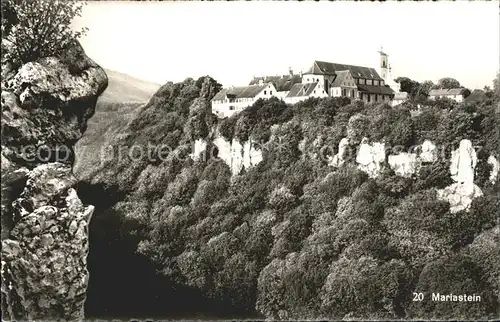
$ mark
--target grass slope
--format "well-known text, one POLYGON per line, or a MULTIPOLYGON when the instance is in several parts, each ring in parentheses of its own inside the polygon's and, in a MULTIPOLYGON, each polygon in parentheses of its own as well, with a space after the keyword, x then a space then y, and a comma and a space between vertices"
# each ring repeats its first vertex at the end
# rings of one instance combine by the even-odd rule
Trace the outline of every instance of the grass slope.
POLYGON ((110 70, 106 70, 108 78, 108 87, 98 99, 94 116, 88 122, 86 131, 75 147, 76 155, 76 161, 74 165, 74 173, 80 178, 84 178, 89 176, 95 167, 100 161, 102 151, 111 144, 123 134, 128 125, 135 117, 141 108, 158 89, 160 85, 135 78, 125 74, 110 70))
POLYGON ((105 69, 108 79, 108 87, 100 97, 99 101, 108 101, 118 103, 133 102, 146 103, 149 99, 158 89, 162 85, 138 79, 128 75, 118 72, 105 69))

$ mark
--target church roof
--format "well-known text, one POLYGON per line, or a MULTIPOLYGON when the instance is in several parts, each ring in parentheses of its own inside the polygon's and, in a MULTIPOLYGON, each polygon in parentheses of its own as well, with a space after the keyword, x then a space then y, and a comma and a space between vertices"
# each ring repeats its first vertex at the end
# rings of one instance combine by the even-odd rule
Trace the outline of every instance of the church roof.
POLYGON ((389 95, 394 94, 394 92, 390 87, 386 86, 366 85, 358 84, 357 86, 359 91, 363 92, 367 92, 373 94, 380 94, 389 95))
POLYGON ((337 87, 341 86, 342 83, 349 73, 349 71, 347 70, 343 71, 340 71, 336 72, 336 76, 337 75, 334 81, 332 82, 331 87, 337 87))
POLYGON ((309 96, 313 91, 317 84, 318 83, 301 83, 297 84, 294 84, 291 88, 289 92, 286 97, 294 97, 309 96))
POLYGON ((465 98, 464 102, 468 103, 486 100, 488 99, 488 97, 484 91, 479 89, 475 89, 467 98, 465 98))
POLYGON ((263 85, 255 85, 240 87, 235 87, 223 89, 216 94, 212 100, 212 101, 217 100, 221 100, 226 99, 226 96, 230 96, 233 98, 252 98, 256 96, 269 85, 265 84, 263 85))
POLYGON ((257 85, 261 80, 265 83, 272 82, 275 87, 277 91, 289 91, 293 85, 297 83, 301 83, 301 76, 296 74, 293 75, 271 76, 256 77, 251 81, 249 85, 257 85))
POLYGON ((338 71, 343 71, 348 70, 354 79, 360 78, 378 80, 383 80, 374 68, 359 66, 342 64, 327 62, 319 61, 315 61, 310 69, 305 73, 310 74, 336 75, 338 71))

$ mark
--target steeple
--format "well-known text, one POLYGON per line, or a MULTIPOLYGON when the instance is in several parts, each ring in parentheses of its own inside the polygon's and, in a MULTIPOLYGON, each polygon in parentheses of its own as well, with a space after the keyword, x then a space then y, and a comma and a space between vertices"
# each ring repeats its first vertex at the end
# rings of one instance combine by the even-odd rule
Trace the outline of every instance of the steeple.
POLYGON ((383 51, 383 47, 381 46, 380 50, 378 52, 380 56, 380 60, 379 71, 380 76, 384 79, 385 84, 390 86, 395 92, 399 92, 400 90, 400 84, 396 83, 393 79, 392 72, 392 67, 389 62, 388 57, 389 55, 383 51))
POLYGON ((387 82, 388 70, 389 69, 388 56, 383 50, 383 49, 382 45, 380 49, 378 52, 380 56, 380 63, 379 68, 380 76, 385 80, 383 81, 387 82))

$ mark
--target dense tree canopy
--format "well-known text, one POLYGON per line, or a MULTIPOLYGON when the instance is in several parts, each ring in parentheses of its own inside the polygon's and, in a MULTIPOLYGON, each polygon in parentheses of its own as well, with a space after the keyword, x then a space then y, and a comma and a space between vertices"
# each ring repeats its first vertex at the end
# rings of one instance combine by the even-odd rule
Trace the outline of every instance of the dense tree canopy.
MULTIPOLYGON (((191 310, 219 318, 238 317, 288 319, 331 319, 354 318, 362 319, 435 318, 489 318, 499 313, 495 276, 499 274, 492 245, 483 249, 488 261, 466 254, 477 245, 491 245, 492 235, 484 234, 498 225, 498 183, 494 186, 486 179, 481 182, 484 197, 475 200, 470 212, 450 213, 448 203, 437 198, 436 189, 449 185, 449 155, 433 163, 423 165, 419 174, 407 179, 387 169, 376 178, 370 178, 355 165, 353 156, 345 155, 345 164, 339 168, 332 167, 328 160, 337 152, 341 138, 348 137, 355 148, 364 136, 373 141, 385 141, 388 146, 411 147, 428 139, 437 144, 455 144, 466 138, 485 149, 477 163, 486 163, 485 156, 498 155, 498 117, 491 102, 482 102, 471 108, 462 104, 448 105, 440 100, 413 116, 407 108, 363 103, 336 98, 312 99, 290 106, 277 99, 261 100, 235 116, 222 120, 213 117, 207 100, 220 85, 211 79, 187 80, 183 83, 163 85, 114 146, 166 144, 172 148, 161 159, 111 160, 97 170, 95 179, 108 189, 119 189, 119 201, 94 216, 101 217, 112 212, 121 218, 120 233, 126 236, 133 236, 137 255, 148 260, 161 277, 183 288, 188 288, 213 306, 193 302, 191 310), (199 138, 213 139, 219 134, 229 140, 260 142, 265 149, 262 162, 233 176, 227 164, 219 159, 191 159, 192 142, 199 138), (412 303, 412 293, 436 290, 447 292, 480 292, 485 300, 468 310, 459 304, 433 305, 429 302, 417 304, 412 303), (487 281, 479 278, 485 272, 489 273, 487 281)), ((172 289, 163 289, 156 298, 167 298, 180 293, 172 289)), ((410 79, 404 86, 413 86, 410 79)))
POLYGON ((435 88, 444 89, 458 88, 462 87, 460 84, 460 82, 453 78, 449 77, 445 77, 438 80, 438 82, 435 88))

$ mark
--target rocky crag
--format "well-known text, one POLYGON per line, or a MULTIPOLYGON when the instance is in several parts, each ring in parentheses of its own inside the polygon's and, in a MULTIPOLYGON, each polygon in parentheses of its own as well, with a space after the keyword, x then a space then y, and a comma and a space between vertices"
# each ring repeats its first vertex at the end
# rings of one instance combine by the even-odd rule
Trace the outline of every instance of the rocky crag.
MULTIPOLYGON (((36 320, 40 319, 71 320, 82 319, 88 279, 86 260, 88 249, 88 239, 87 228, 94 208, 90 205, 83 205, 75 190, 77 181, 72 172, 74 156, 73 147, 85 130, 87 121, 93 114, 97 98, 107 86, 107 77, 103 69, 86 56, 81 46, 76 43, 57 57, 47 57, 15 67, 11 62, 2 60, 2 91, 1 96, 2 118, 1 146, 2 232, 2 260, 1 265, 2 291, 2 320, 36 320)), ((9 44, 3 41, 2 48, 9 50, 9 44)))

